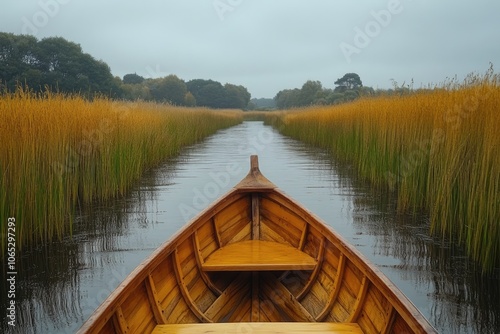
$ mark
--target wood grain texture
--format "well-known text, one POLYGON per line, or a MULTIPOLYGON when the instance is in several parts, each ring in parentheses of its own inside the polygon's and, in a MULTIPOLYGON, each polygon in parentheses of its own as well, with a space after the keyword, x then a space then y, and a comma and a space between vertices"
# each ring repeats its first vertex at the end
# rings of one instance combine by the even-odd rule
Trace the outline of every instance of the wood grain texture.
POLYGON ((379 269, 368 262, 363 255, 309 211, 265 179, 258 169, 257 159, 253 159, 252 170, 242 182, 211 206, 205 209, 188 224, 135 269, 103 303, 82 327, 79 333, 232 333, 241 332, 264 333, 437 333, 434 329, 410 302, 379 269))
POLYGON ((287 270, 313 270, 318 262, 305 253, 293 247, 274 242, 255 240, 249 240, 228 245, 211 254, 202 265, 202 269, 206 271, 264 271, 287 270))
POLYGON ((272 334, 273 333, 277 334, 298 333, 334 334, 363 333, 357 324, 353 323, 324 323, 290 322, 265 323, 259 322, 242 322, 238 323, 197 324, 171 325, 160 325, 155 328, 152 334, 192 334, 225 333, 229 334, 234 333, 272 334))

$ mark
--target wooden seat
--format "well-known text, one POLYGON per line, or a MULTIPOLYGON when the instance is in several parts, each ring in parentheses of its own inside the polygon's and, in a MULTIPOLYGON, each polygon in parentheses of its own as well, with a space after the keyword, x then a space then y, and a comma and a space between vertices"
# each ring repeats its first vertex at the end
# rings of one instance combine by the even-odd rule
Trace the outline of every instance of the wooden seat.
POLYGON ((291 246, 275 242, 256 240, 249 240, 235 243, 222 247, 210 255, 202 265, 203 271, 257 271, 300 270, 313 270, 317 263, 315 259, 298 249, 291 246))
POLYGON ((309 332, 320 333, 358 333, 362 334, 363 332, 357 323, 339 323, 317 322, 312 323, 296 322, 242 322, 238 323, 226 323, 182 324, 173 324, 157 325, 152 333, 153 334, 190 334, 213 333, 250 333, 254 334, 273 333, 311 333, 309 332))

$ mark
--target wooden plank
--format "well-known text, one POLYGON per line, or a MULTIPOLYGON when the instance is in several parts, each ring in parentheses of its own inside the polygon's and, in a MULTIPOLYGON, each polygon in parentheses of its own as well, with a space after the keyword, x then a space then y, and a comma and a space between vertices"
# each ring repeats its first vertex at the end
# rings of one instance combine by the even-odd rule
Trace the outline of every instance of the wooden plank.
POLYGON ((391 307, 389 318, 384 327, 380 332, 380 333, 385 334, 387 334, 391 332, 393 325, 394 322, 396 317, 396 313, 394 307, 391 307))
MULTIPOLYGON (((396 311, 393 323, 391 324, 391 328, 390 333, 410 333, 414 332, 411 328, 409 323, 399 314, 396 311)), ((425 332, 421 332, 419 333, 423 333, 425 332)))
POLYGON ((311 271, 286 271, 287 275, 280 275, 279 279, 287 288, 294 296, 298 296, 303 289, 307 281, 311 275, 311 271))
POLYGON ((324 273, 331 278, 332 282, 337 275, 341 253, 338 249, 334 248, 334 247, 331 243, 327 242, 325 248, 323 256, 323 262, 321 268, 324 273))
POLYGON ((314 223, 316 224, 313 226, 318 226, 317 219, 311 217, 310 212, 297 202, 279 191, 266 193, 262 195, 262 202, 267 205, 273 203, 279 207, 271 206, 269 211, 273 211, 278 208, 280 209, 276 212, 282 213, 287 212, 284 214, 289 215, 286 220, 290 219, 295 224, 298 229, 302 230, 303 223, 309 224, 314 223))
POLYGON ((345 270, 344 276, 345 286, 347 290, 352 296, 354 300, 357 298, 358 292, 360 289, 361 285, 364 275, 352 262, 349 262, 345 270))
POLYGON ((273 318, 271 317, 275 316, 274 322, 279 322, 284 320, 279 318, 279 312, 275 307, 270 301, 260 303, 260 321, 263 322, 273 322, 273 318))
POLYGON ((244 224, 239 226, 240 230, 235 234, 233 234, 231 239, 227 240, 226 244, 230 244, 239 242, 247 240, 251 240, 251 229, 252 227, 250 222, 248 222, 244 224))
POLYGON ((252 194, 252 235, 251 239, 256 240, 260 240, 260 211, 259 206, 260 208, 260 203, 259 195, 257 194, 252 194))
POLYGON ((188 291, 193 301, 202 312, 205 312, 210 306, 218 297, 210 290, 202 279, 199 276, 198 278, 191 288, 188 291))
MULTIPOLYGON (((204 262, 204 261, 201 255, 200 242, 199 240, 197 231, 196 230, 193 234, 193 241, 195 249, 195 255, 197 263, 198 268, 201 268, 204 262)), ((217 296, 219 296, 222 292, 214 285, 212 281, 204 271, 200 270, 200 275, 202 279, 210 290, 217 296)))
POLYGON ((226 232, 221 233, 221 241, 223 246, 232 243, 237 242, 243 239, 251 239, 251 222, 250 217, 244 217, 238 221, 225 231, 226 232))
POLYGON ((295 234, 300 237, 301 233, 308 224, 306 220, 302 217, 298 215, 294 208, 290 208, 269 198, 267 194, 262 196, 261 203, 261 207, 262 215, 268 217, 272 220, 279 220, 279 222, 287 224, 287 228, 293 229, 295 234))
POLYGON ((261 287, 263 296, 264 296, 283 312, 293 321, 300 321, 315 322, 314 318, 290 292, 281 282, 277 281, 276 277, 269 273, 262 273, 261 287))
POLYGON ((251 320, 252 322, 256 322, 260 321, 260 308, 259 287, 259 272, 252 272, 252 293, 251 314, 251 320))
POLYGON ((298 248, 299 250, 303 250, 305 243, 309 228, 307 227, 310 225, 306 224, 305 225, 303 229, 302 234, 300 239, 298 248))
POLYGON ((211 219, 214 229, 216 238, 216 242, 217 242, 219 248, 221 247, 222 243, 221 244, 221 239, 220 232, 219 232, 215 218, 216 217, 212 217, 211 219))
MULTIPOLYGON (((349 312, 341 303, 337 301, 333 306, 331 310, 323 320, 323 321, 334 322, 345 322, 345 319, 347 319, 350 313, 349 312)), ((341 294, 339 291, 339 295, 341 294)))
POLYGON ((278 227, 271 228, 270 226, 275 224, 266 218, 267 217, 262 217, 261 221, 260 232, 260 240, 264 241, 279 242, 277 243, 287 244, 297 249, 297 244, 291 236, 284 233, 278 233, 277 231, 278 227))
POLYGON ((127 334, 129 332, 128 329, 128 325, 126 320, 123 314, 121 307, 118 307, 115 312, 114 315, 114 322, 115 328, 117 333, 123 334, 127 334))
POLYGON ((192 312, 189 306, 183 298, 180 298, 167 319, 167 322, 172 324, 179 323, 196 323, 200 322, 199 318, 192 312))
POLYGON ((202 269, 206 271, 263 271, 286 270, 313 270, 317 263, 315 259, 295 248, 288 245, 265 241, 255 240, 249 240, 231 244, 221 248, 209 256, 203 264, 202 269))
POLYGON ((197 316, 200 321, 205 322, 211 322, 211 320, 205 316, 203 312, 200 310, 194 302, 189 293, 185 282, 182 275, 182 270, 178 256, 178 252, 176 248, 173 255, 174 259, 174 269, 175 273, 181 293, 185 301, 193 313, 197 316))
POLYGON ((207 223, 203 225, 196 231, 199 242, 200 253, 204 259, 214 251, 220 247, 217 242, 217 238, 216 233, 213 222, 210 219, 207 223))
POLYGON ((363 333, 360 327, 354 323, 318 323, 296 322, 239 322, 235 323, 224 323, 202 324, 177 324, 157 325, 152 334, 197 334, 220 333, 234 334, 239 333, 266 334, 273 333, 299 333, 334 334, 363 333))
POLYGON ((244 197, 236 201, 214 216, 217 228, 221 236, 221 240, 226 239, 224 238, 231 239, 224 235, 230 233, 232 227, 238 224, 242 221, 249 222, 251 221, 251 201, 248 197, 244 197))
POLYGON ((171 317, 172 313, 179 307, 177 306, 182 299, 183 302, 183 298, 179 288, 176 284, 172 289, 172 290, 166 297, 162 303, 162 307, 164 308, 164 312, 167 322, 174 322, 167 320, 173 318, 171 317))
POLYGON ((339 260, 339 264, 337 270, 337 274, 334 283, 333 287, 330 294, 329 299, 322 312, 316 317, 316 321, 322 321, 328 314, 331 310, 336 300, 337 295, 340 289, 340 286, 342 282, 344 270, 346 266, 345 264, 346 262, 345 256, 342 253, 339 260))
POLYGON ((365 332, 373 332, 387 334, 384 331, 390 321, 391 313, 394 308, 384 296, 380 292, 374 284, 370 284, 363 305, 362 310, 356 321, 365 332))
POLYGON ((177 285, 175 275, 172 275, 173 269, 170 257, 167 257, 164 262, 152 271, 151 273, 157 293, 163 308, 167 306, 164 301, 171 292, 177 285))
POLYGON ((151 273, 148 277, 145 282, 149 300, 154 314, 155 320, 158 324, 163 324, 167 322, 163 312, 159 297, 156 290, 153 278, 152 279, 151 273))
POLYGON ((241 303, 240 303, 236 306, 236 310, 231 315, 225 322, 250 322, 251 320, 251 300, 245 300, 241 303))
POLYGON ((322 238, 321 242, 317 259, 317 266, 316 266, 306 282, 304 287, 300 293, 296 297, 299 301, 302 300, 309 291, 316 280, 319 273, 322 267, 323 259, 325 248, 325 238, 322 238))
POLYGON ((268 200, 261 199, 261 206, 260 210, 261 214, 261 218, 265 218, 268 222, 269 227, 284 238, 289 239, 291 244, 297 247, 303 234, 304 229, 307 224, 301 217, 297 216, 292 212, 280 207, 280 206, 275 203, 268 200))
POLYGON ((311 310, 311 313, 317 316, 323 311, 324 307, 328 302, 330 297, 330 293, 335 282, 329 280, 323 272, 321 271, 316 282, 312 286, 309 293, 305 297, 301 302, 306 306, 307 304, 307 309, 311 310))
POLYGON ((177 281, 176 276, 172 274, 174 271, 171 255, 165 259, 162 265, 158 266, 152 273, 153 278, 157 292, 161 301, 161 305, 164 312, 165 317, 169 320, 171 314, 178 303, 182 296, 177 281))
POLYGON ((316 229, 308 224, 307 227, 307 234, 305 237, 304 244, 301 249, 301 250, 309 254, 313 257, 317 257, 320 251, 320 247, 323 247, 324 245, 325 244, 321 245, 321 240, 326 236, 322 234, 316 229))
POLYGON ((193 262, 195 264, 186 267, 182 267, 183 277, 184 282, 186 286, 189 291, 193 288, 193 285, 197 282, 200 277, 200 271, 198 267, 195 265, 196 261, 193 256, 191 261, 189 261, 189 263, 193 262))
MULTIPOLYGON (((180 265, 183 270, 183 277, 186 281, 187 276, 191 273, 193 269, 197 267, 192 240, 191 238, 187 239, 176 248, 177 257, 180 265)), ((188 279, 186 283, 190 283, 188 279)))
POLYGON ((99 334, 115 334, 120 333, 115 329, 114 320, 115 318, 116 317, 112 316, 99 331, 99 334))
POLYGON ((127 297, 120 306, 122 314, 128 325, 128 333, 138 333, 143 331, 148 328, 152 328, 157 324, 154 313, 153 308, 148 295, 147 287, 145 283, 148 279, 149 274, 145 279, 142 284, 131 290, 127 297))
POLYGON ((250 282, 248 273, 242 273, 234 280, 212 304, 205 312, 204 316, 214 322, 216 322, 230 314, 235 310, 237 304, 242 300, 247 299, 250 292, 250 282))
POLYGON ((366 276, 364 276, 362 280, 361 286, 352 312, 350 316, 347 321, 348 322, 355 322, 359 314, 360 313, 365 299, 366 293, 370 284, 366 276))

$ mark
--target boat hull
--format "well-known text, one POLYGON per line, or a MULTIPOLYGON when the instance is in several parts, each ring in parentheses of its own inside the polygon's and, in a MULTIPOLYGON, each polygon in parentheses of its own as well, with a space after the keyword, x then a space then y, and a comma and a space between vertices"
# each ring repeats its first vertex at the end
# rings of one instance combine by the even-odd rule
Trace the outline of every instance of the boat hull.
MULTIPOLYGON (((124 281, 96 311, 82 327, 79 333, 162 333, 175 329, 201 333, 223 323, 237 323, 252 327, 254 332, 277 332, 296 322, 304 325, 288 328, 293 331, 310 326, 324 326, 325 332, 335 332, 335 326, 344 326, 363 333, 435 333, 434 329, 412 304, 381 271, 371 264, 353 247, 312 213, 277 188, 260 174, 256 157, 252 157, 252 167, 248 176, 224 196, 198 215, 192 222, 159 248, 124 281)), ((225 331, 242 332, 240 327, 226 325, 225 331)))

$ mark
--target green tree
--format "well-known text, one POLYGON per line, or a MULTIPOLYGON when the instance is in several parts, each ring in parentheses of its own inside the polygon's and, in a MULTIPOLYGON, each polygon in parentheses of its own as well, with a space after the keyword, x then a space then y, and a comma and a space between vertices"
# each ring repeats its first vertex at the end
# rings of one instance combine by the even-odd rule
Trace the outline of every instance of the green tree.
POLYGON ((245 109, 250 101, 251 95, 245 87, 227 83, 224 85, 226 100, 225 105, 222 107, 228 108, 245 109))
POLYGON ((184 102, 185 106, 192 107, 196 106, 196 100, 194 96, 191 92, 187 92, 184 98, 184 102))
POLYGON ((152 100, 152 96, 149 88, 146 84, 142 83, 144 84, 122 84, 121 88, 123 92, 123 98, 127 100, 134 100, 132 101, 140 100, 149 101, 147 100, 152 100))
POLYGON ((347 73, 341 78, 338 79, 333 83, 338 86, 334 89, 338 92, 343 92, 347 90, 356 90, 362 87, 362 82, 358 74, 354 73, 347 73))
POLYGON ((37 39, 32 36, 27 36, 23 35, 19 36, 9 33, 0 33, 0 81, 8 88, 12 90, 19 83, 23 83, 34 78, 39 82, 41 74, 39 64, 37 39))
POLYGON ((119 87, 121 83, 115 80, 108 65, 102 61, 98 61, 88 54, 84 53, 79 45, 68 41, 60 37, 45 38, 39 41, 34 36, 17 35, 4 33, 0 33, 0 79, 11 91, 17 84, 26 85, 35 90, 42 90, 46 87, 63 92, 79 92, 86 95, 91 96, 97 92, 113 96, 121 96, 119 87))
POLYGON ((194 79, 186 82, 187 90, 194 96, 197 106, 203 106, 213 108, 237 108, 242 109, 246 108, 250 100, 251 96, 247 89, 244 86, 227 83, 224 86, 219 82, 212 80, 198 79, 194 79))
POLYGON ((185 82, 177 77, 176 75, 170 75, 164 78, 154 79, 148 80, 148 84, 150 88, 151 94, 154 100, 161 102, 167 102, 176 105, 184 105, 185 101, 185 97, 187 90, 185 82))
POLYGON ((287 109, 299 106, 300 104, 301 94, 301 90, 296 88, 297 89, 286 89, 279 92, 277 94, 274 99, 276 103, 277 108, 282 109, 287 109))
POLYGON ((218 91, 223 89, 222 85, 218 82, 212 80, 198 79, 194 79, 186 82, 187 89, 194 97, 198 106, 212 106, 214 102, 211 102, 212 96, 210 96, 210 92, 217 93, 218 96, 222 93, 218 91), (213 85, 213 87, 207 89, 206 86, 211 86, 209 85, 213 85))
POLYGON ((224 88, 219 82, 215 82, 204 86, 198 91, 198 96, 195 95, 198 106, 204 106, 212 108, 225 108, 226 104, 226 96, 224 88))
POLYGON ((359 92, 356 90, 347 90, 343 93, 344 97, 344 101, 350 102, 348 101, 353 101, 358 98, 359 98, 359 92))
POLYGON ((344 95, 343 93, 335 92, 331 92, 326 98, 327 105, 328 104, 338 104, 344 102, 344 95))
POLYGON ((135 73, 131 74, 126 74, 123 78, 123 84, 141 84, 143 83, 145 79, 141 76, 135 73))
POLYGON ((320 81, 312 81, 310 80, 303 84, 303 85, 300 91, 300 97, 299 106, 306 106, 314 104, 315 101, 319 98, 322 91, 323 90, 322 85, 320 81))

